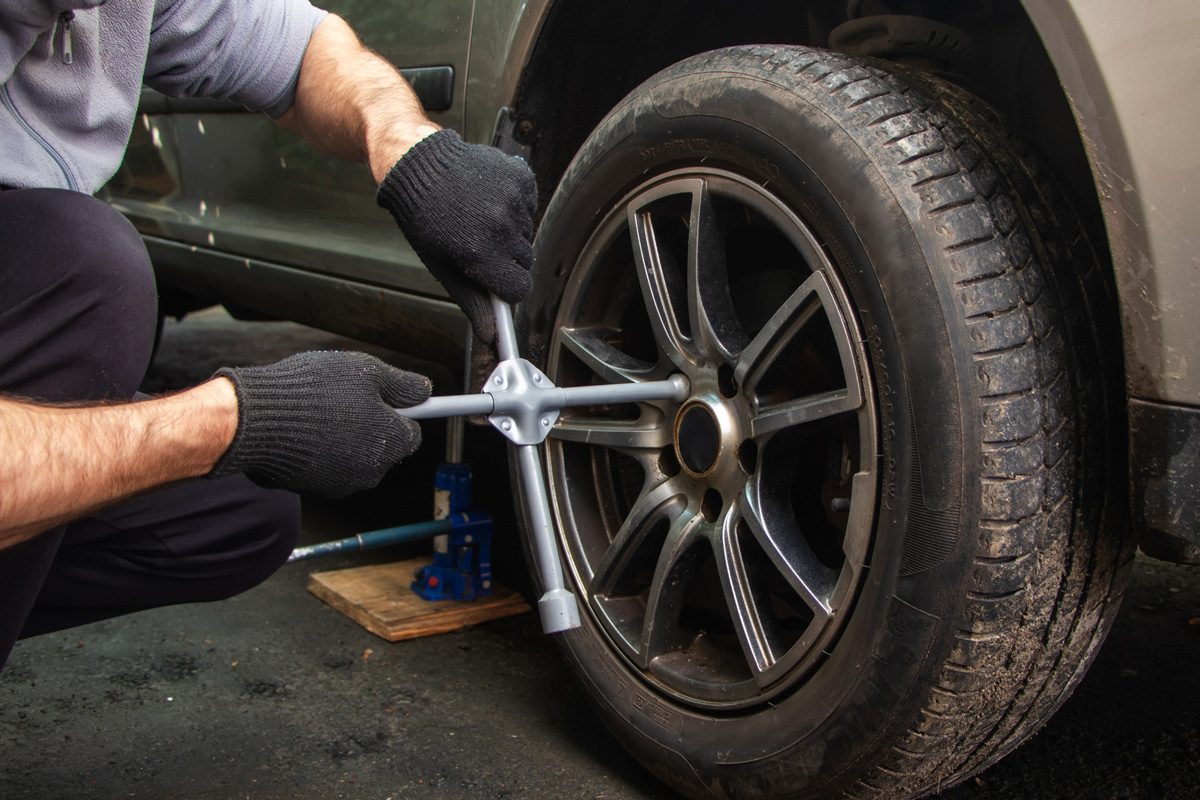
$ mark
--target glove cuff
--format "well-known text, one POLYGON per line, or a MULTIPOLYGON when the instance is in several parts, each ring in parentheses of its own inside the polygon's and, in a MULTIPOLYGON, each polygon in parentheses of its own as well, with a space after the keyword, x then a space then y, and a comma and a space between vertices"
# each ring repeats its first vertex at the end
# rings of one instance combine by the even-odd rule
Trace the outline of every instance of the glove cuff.
POLYGON ((246 402, 241 384, 234 370, 227 368, 221 368, 210 376, 210 380, 223 377, 228 379, 233 385, 237 402, 237 421, 234 436, 230 444, 205 477, 211 479, 220 478, 241 471, 234 463, 237 458, 236 454, 245 435, 245 422, 246 416, 244 412, 246 402))
POLYGON ((442 178, 453 166, 467 157, 468 147, 456 132, 450 129, 442 129, 426 137, 410 148, 395 164, 381 182, 376 196, 377 204, 391 212, 398 222, 412 218, 419 209, 424 196, 440 183, 442 178))
POLYGON ((257 483, 270 486, 285 485, 297 462, 305 459, 307 452, 299 443, 314 436, 320 437, 324 422, 310 416, 302 399, 311 390, 312 372, 302 361, 285 361, 263 368, 219 369, 212 377, 226 377, 233 383, 238 403, 238 422, 233 442, 206 477, 216 478, 252 469, 257 483), (254 425, 245 424, 255 408, 270 408, 275 413, 255 415, 254 425), (298 427, 311 427, 310 431, 298 431, 298 427))

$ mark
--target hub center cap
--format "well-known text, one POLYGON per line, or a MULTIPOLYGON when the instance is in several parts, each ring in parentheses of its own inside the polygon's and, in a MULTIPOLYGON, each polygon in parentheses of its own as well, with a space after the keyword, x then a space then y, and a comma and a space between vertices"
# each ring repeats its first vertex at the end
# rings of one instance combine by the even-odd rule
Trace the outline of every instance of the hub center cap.
POLYGON ((678 459, 687 471, 695 475, 702 475, 710 471, 716 463, 721 443, 721 433, 718 421, 708 406, 700 403, 685 406, 677 417, 675 427, 675 446, 678 459))

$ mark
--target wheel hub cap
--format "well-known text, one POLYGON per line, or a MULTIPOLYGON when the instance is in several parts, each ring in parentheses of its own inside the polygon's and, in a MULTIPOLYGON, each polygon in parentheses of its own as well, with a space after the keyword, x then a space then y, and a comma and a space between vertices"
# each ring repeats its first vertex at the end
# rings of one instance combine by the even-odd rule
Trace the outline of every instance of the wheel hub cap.
POLYGON ((721 433, 716 417, 708 407, 701 403, 694 403, 681 409, 676 419, 675 428, 675 447, 679 462, 688 472, 696 476, 702 476, 708 473, 716 464, 721 442, 721 433))

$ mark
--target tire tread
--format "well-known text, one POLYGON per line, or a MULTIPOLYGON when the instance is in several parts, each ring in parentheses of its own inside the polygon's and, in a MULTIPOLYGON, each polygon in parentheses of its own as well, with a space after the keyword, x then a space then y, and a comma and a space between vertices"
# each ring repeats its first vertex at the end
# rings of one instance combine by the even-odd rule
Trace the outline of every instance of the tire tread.
MULTIPOLYGON (((951 786, 995 761, 1042 725, 1070 692, 1106 634, 1120 600, 1132 545, 1115 523, 1121 512, 1114 504, 1088 519, 1074 519, 1082 489, 1068 493, 1064 487, 1086 483, 1081 464, 1090 433, 1081 407, 1068 414, 1059 396, 1070 387, 1078 397, 1100 382, 1112 391, 1114 365, 1100 363, 1104 345, 1101 312, 1111 308, 1111 292, 1105 298, 1099 255, 1087 246, 1083 225, 1029 148, 1020 144, 1000 118, 960 90, 921 75, 900 77, 876 65, 864 76, 862 61, 828 52, 804 67, 835 88, 826 99, 842 106, 828 109, 851 132, 870 153, 887 153, 882 168, 902 173, 939 236, 959 305, 959 319, 973 345, 985 472, 980 482, 981 532, 965 590, 960 630, 925 705, 905 738, 890 747, 894 758, 882 760, 856 781, 861 797, 915 796, 951 786), (1073 323, 1063 309, 1081 301, 1089 309, 1073 323), (1065 336, 1075 343, 1068 354, 1065 336)), ((1112 452, 1101 448, 1094 456, 1104 462, 1099 481, 1110 486, 1119 469, 1112 452)), ((1093 425, 1106 442, 1114 414, 1108 408, 1093 425)))

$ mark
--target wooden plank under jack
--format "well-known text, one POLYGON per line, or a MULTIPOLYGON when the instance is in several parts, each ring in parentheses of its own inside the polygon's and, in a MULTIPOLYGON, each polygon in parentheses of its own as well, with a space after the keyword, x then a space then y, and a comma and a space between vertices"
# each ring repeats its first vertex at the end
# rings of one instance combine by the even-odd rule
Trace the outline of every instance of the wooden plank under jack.
POLYGON ((516 591, 494 582, 493 596, 469 602, 449 601, 426 601, 411 591, 410 584, 417 570, 428 563, 428 559, 419 559, 323 572, 311 573, 307 587, 310 592, 371 632, 389 641, 396 641, 447 632, 483 622, 531 611, 530 607, 516 591))

